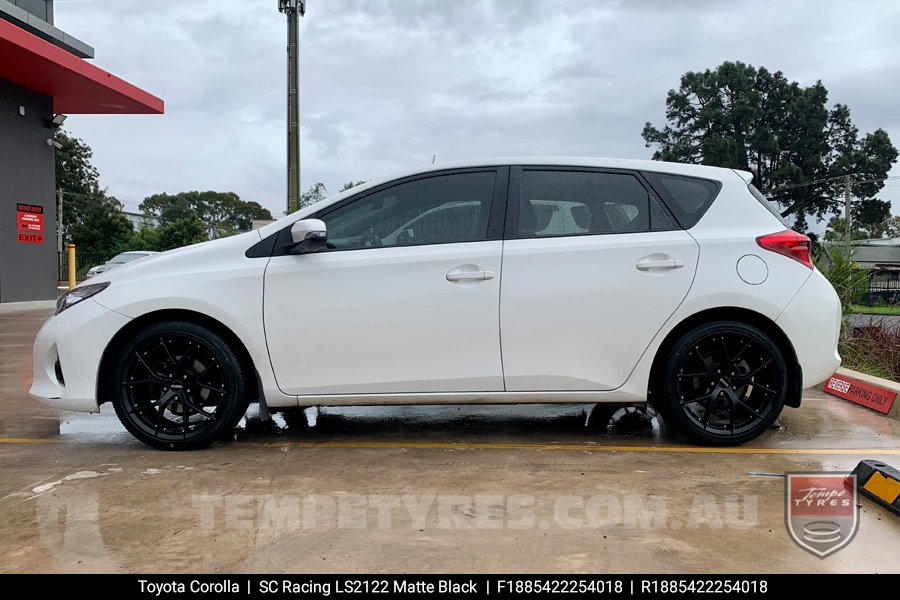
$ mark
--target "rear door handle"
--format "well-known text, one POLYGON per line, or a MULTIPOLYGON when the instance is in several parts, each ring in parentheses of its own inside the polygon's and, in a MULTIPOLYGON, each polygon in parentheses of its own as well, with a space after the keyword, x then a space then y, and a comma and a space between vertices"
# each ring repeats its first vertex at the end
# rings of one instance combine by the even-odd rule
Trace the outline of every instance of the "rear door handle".
POLYGON ((661 258, 648 258, 650 257, 639 260, 636 264, 636 269, 643 271, 648 271, 652 269, 674 269, 681 268, 685 265, 683 259, 669 257, 661 258))
POLYGON ((463 270, 458 268, 450 271, 446 275, 446 279, 451 282, 470 281, 477 281, 490 280, 495 276, 493 271, 478 269, 480 270, 463 270))

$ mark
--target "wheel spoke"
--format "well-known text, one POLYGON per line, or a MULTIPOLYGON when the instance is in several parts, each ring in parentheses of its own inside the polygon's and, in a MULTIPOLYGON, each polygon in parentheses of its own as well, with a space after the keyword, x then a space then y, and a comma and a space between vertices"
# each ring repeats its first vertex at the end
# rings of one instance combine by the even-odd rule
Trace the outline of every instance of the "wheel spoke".
POLYGON ((746 410, 759 419, 764 419, 763 415, 756 410, 752 408, 745 402, 741 399, 735 395, 735 401, 746 410))
POLYGON ((159 384, 160 380, 157 378, 147 378, 143 379, 126 381, 122 381, 121 386, 148 384, 149 383, 159 384))
POLYGON ((170 405, 175 396, 176 395, 169 390, 166 394, 165 399, 161 398, 159 402, 158 412, 156 422, 154 428, 154 434, 158 435, 162 422, 166 408, 170 405))
POLYGON ((683 406, 690 404, 702 402, 710 402, 714 396, 716 392, 715 391, 697 398, 683 400, 679 403, 683 406))
POLYGON ((164 378, 148 365, 146 361, 143 358, 140 353, 136 352, 135 351, 135 355, 139 361, 150 373, 154 378, 161 380, 166 380, 164 378))
POLYGON ((182 409, 183 431, 183 438, 186 439, 188 434, 189 428, 189 411, 185 401, 185 395, 183 392, 179 392, 178 396, 180 401, 180 405, 182 409))
POLYGON ((174 368, 174 373, 179 373, 182 369, 187 360, 188 356, 192 353, 194 349, 193 345, 189 344, 187 348, 179 359, 177 363, 174 368))
POLYGON ((701 377, 712 377, 711 373, 705 372, 701 373, 680 373, 675 376, 680 378, 701 377))
POLYGON ((773 359, 768 359, 760 366, 751 372, 741 377, 742 380, 749 380, 751 379, 770 364, 773 362, 773 359))
POLYGON ((164 336, 160 336, 160 343, 162 347, 173 367, 177 364, 167 345, 165 341, 164 336))
POLYGON ((721 335, 719 339, 720 339, 720 343, 724 356, 725 361, 722 363, 727 362, 731 362, 728 351, 725 339, 725 335, 721 335))
POLYGON ((772 394, 776 394, 776 392, 770 388, 764 385, 754 382, 749 382, 748 386, 749 384, 754 389, 760 389, 764 391, 772 394))
POLYGON ((743 354, 748 348, 751 344, 753 340, 748 340, 735 356, 731 358, 730 362, 731 362, 733 367, 737 369, 737 364, 739 360, 743 354))
POLYGON ((212 386, 212 385, 200 382, 196 382, 196 385, 202 388, 222 394, 226 393, 224 389, 212 386))
POLYGON ((706 399, 704 415, 702 421, 704 431, 706 431, 708 428, 710 413, 711 412, 712 398, 710 394, 706 399))
POLYGON ((198 414, 206 419, 215 421, 216 417, 214 413, 210 414, 194 403, 189 399, 188 399, 187 395, 183 395, 182 400, 187 406, 189 408, 193 410, 198 414))
POLYGON ((713 377, 716 376, 709 365, 706 363, 706 359, 700 354, 699 349, 695 347, 694 352, 700 360, 701 363, 707 374, 713 377))

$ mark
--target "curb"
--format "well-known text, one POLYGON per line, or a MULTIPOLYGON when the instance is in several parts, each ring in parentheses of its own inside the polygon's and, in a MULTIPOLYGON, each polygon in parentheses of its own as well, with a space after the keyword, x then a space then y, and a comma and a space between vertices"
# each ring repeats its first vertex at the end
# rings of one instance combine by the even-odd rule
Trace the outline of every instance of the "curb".
POLYGON ((831 378, 823 384, 822 389, 824 392, 853 402, 871 410, 875 410, 889 418, 900 420, 900 383, 849 369, 841 367, 835 372, 834 377, 840 377, 853 380, 870 387, 879 388, 888 395, 897 395, 887 413, 863 402, 858 402, 847 395, 828 389, 831 378))
POLYGON ((900 471, 882 462, 874 460, 864 460, 859 463, 852 473, 856 475, 857 486, 859 493, 880 505, 896 515, 900 516, 900 471))

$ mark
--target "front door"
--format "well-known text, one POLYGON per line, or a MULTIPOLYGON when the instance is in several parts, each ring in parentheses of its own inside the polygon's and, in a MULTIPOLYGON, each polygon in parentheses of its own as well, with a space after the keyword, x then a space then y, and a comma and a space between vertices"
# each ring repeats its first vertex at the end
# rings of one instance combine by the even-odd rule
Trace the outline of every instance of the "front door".
POLYGON ((265 279, 264 316, 268 347, 278 386, 286 394, 299 395, 497 391, 504 389, 500 356, 499 313, 502 243, 502 203, 506 194, 505 169, 485 169, 473 171, 431 174, 380 187, 315 214, 327 224, 328 246, 316 253, 274 256, 267 267, 265 279))

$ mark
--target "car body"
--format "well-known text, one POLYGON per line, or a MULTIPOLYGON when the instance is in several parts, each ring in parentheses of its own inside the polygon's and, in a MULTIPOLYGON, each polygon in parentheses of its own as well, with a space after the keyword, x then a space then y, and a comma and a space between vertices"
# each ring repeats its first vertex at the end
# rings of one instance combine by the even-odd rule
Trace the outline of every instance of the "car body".
POLYGON ((100 265, 96 265, 87 271, 86 278, 90 278, 115 268, 120 267, 131 262, 157 254, 159 252, 151 251, 129 251, 118 254, 108 261, 100 265))
POLYGON ((323 405, 571 402, 660 405, 667 420, 697 443, 740 444, 765 431, 784 406, 799 406, 801 389, 823 382, 838 366, 839 301, 832 287, 810 262, 808 238, 789 231, 780 216, 750 184, 751 174, 728 169, 651 161, 542 157, 473 161, 431 167, 352 188, 252 232, 178 249, 101 274, 60 300, 63 310, 44 324, 35 341, 32 397, 57 408, 93 412, 110 400, 131 432, 156 447, 177 449, 203 446, 215 436, 194 431, 228 426, 251 398, 274 408, 323 405), (400 233, 442 210, 446 215, 402 241, 400 233), (141 423, 129 423, 129 410, 143 414, 141 423), (215 412, 227 406, 228 423, 215 412))

